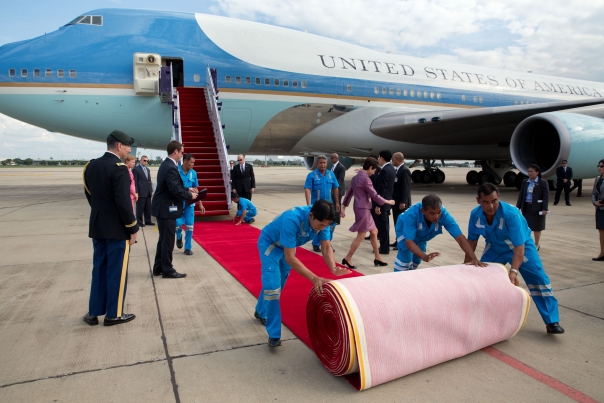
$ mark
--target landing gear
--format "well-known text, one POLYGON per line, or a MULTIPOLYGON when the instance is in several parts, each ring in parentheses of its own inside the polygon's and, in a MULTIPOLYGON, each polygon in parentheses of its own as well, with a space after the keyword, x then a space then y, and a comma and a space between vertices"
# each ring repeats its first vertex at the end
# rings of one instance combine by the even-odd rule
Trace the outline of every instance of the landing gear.
POLYGON ((483 167, 481 171, 471 170, 466 174, 466 182, 471 185, 481 185, 488 182, 496 185, 500 185, 503 182, 505 186, 515 186, 516 173, 510 170, 513 168, 511 161, 503 161, 481 160, 475 162, 483 167))
POLYGON ((503 181, 505 186, 510 187, 515 186, 515 182, 517 175, 516 173, 512 171, 508 171, 504 176, 503 181))
POLYGON ((411 179, 413 183, 431 183, 433 182, 439 184, 443 183, 445 181, 446 177, 445 173, 438 168, 434 168, 434 161, 424 160, 423 162, 425 169, 423 170, 413 170, 411 179))
POLYGON ((479 171, 477 175, 477 182, 480 186, 481 185, 490 181, 490 176, 487 172, 483 171, 479 171))
POLYGON ((466 176, 466 180, 469 185, 476 185, 478 182, 478 172, 474 170, 470 170, 467 174, 466 176))

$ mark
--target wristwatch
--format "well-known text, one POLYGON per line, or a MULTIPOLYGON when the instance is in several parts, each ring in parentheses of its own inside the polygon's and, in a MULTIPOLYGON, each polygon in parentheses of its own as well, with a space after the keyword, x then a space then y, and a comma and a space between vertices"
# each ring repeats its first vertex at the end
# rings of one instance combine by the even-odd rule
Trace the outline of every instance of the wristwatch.
POLYGON ((510 267, 510 271, 513 272, 518 275, 519 274, 519 270, 511 268, 510 267))

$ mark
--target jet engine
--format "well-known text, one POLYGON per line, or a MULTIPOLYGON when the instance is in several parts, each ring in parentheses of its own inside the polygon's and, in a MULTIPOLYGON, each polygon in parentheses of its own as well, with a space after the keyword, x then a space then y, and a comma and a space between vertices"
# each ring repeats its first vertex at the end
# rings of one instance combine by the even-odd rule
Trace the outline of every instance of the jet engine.
POLYGON ((515 166, 526 175, 529 164, 537 164, 542 170, 542 177, 547 178, 555 178, 555 171, 565 159, 569 161, 569 166, 573 168, 573 176, 577 178, 586 178, 593 177, 597 174, 596 163, 604 157, 604 107, 598 106, 555 112, 544 113, 531 116, 520 123, 513 132, 510 144, 510 153, 515 166))

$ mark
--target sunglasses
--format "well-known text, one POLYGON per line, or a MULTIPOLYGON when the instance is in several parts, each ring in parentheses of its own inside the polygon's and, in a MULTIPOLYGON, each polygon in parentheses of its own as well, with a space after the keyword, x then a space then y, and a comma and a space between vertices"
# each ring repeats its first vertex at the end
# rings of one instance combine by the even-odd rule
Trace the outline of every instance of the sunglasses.
POLYGON ((241 162, 243 160, 239 159, 237 161, 241 162))
POLYGON ((141 162, 148 162, 148 160, 141 160, 141 162))

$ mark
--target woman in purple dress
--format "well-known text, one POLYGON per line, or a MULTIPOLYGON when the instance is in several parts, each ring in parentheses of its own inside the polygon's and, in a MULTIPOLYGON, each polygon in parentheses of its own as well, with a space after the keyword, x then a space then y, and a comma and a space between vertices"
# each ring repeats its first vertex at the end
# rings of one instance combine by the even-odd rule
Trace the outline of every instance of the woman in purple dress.
POLYGON ((350 185, 343 200, 341 210, 341 217, 345 217, 345 209, 349 204, 352 197, 354 194, 354 203, 353 208, 355 216, 355 222, 349 230, 352 232, 358 232, 357 236, 353 241, 346 257, 342 260, 342 264, 352 269, 357 269, 352 263, 352 257, 364 239, 366 232, 370 232, 370 239, 374 254, 374 266, 385 266, 388 264, 383 262, 379 253, 377 237, 378 230, 371 215, 372 200, 381 206, 385 204, 394 205, 394 200, 386 200, 377 194, 369 177, 378 169, 378 161, 374 158, 369 157, 364 162, 363 167, 352 180, 350 185))

